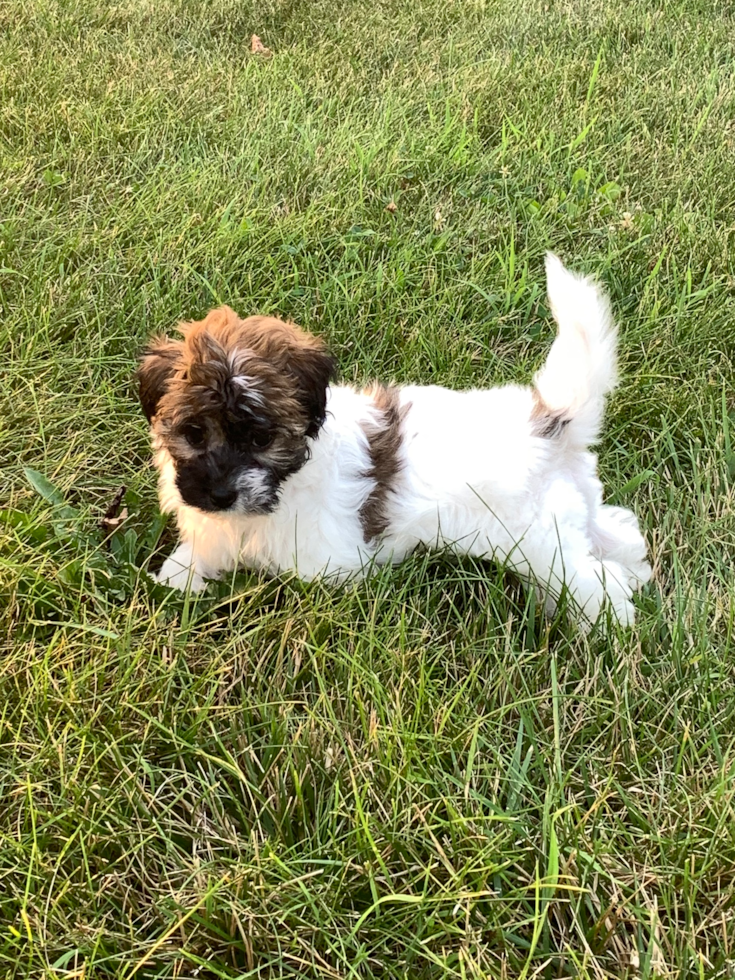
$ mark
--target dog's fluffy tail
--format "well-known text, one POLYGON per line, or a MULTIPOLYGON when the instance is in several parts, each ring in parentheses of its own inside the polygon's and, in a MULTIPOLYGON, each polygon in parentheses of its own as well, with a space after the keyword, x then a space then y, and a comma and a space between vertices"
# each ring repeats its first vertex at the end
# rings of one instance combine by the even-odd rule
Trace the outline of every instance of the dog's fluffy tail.
POLYGON ((612 318, 608 298, 592 280, 569 272, 555 255, 548 253, 546 259, 547 289, 552 312, 559 330, 545 364, 534 379, 532 423, 534 435, 547 438, 559 438, 575 448, 584 448, 595 442, 599 435, 603 416, 605 395, 614 388, 617 378, 616 363, 617 329, 612 318))

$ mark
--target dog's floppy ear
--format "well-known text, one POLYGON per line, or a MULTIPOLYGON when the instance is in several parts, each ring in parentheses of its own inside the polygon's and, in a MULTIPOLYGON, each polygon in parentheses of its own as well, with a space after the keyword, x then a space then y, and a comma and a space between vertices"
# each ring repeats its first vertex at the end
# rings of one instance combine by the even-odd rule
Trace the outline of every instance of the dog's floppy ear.
POLYGON ((291 349, 288 361, 288 370, 294 375, 299 387, 298 398, 304 407, 310 420, 306 435, 313 438, 317 435, 325 420, 327 387, 336 375, 336 362, 321 341, 311 338, 309 346, 298 345, 291 349))
POLYGON ((182 342, 162 337, 153 339, 143 353, 137 373, 141 406, 149 422, 154 418, 160 398, 166 393, 168 382, 178 367, 182 354, 183 346, 182 342))

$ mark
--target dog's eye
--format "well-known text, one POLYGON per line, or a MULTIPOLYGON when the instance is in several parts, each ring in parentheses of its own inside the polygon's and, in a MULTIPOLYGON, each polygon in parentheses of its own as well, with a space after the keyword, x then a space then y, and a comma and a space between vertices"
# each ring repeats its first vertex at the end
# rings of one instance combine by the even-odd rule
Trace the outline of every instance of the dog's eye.
POLYGON ((201 426, 191 423, 184 426, 181 430, 184 437, 191 446, 195 448, 201 447, 205 441, 205 431, 201 426))
POLYGON ((270 445, 273 440, 273 434, 267 430, 256 430, 252 432, 251 441, 253 448, 260 450, 266 449, 270 445))

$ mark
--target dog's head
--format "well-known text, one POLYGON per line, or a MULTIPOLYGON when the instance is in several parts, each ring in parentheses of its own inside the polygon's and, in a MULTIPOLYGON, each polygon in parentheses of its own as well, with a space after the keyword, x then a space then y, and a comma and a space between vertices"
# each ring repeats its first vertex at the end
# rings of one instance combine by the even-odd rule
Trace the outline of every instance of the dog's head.
POLYGON ((167 450, 175 465, 177 487, 184 502, 205 512, 268 513, 276 506, 281 482, 307 462, 310 440, 316 437, 325 419, 327 388, 336 366, 321 340, 292 325, 273 318, 256 316, 242 320, 227 306, 211 311, 204 321, 182 324, 178 329, 184 339, 156 338, 145 349, 138 372, 140 402, 160 445, 167 450))

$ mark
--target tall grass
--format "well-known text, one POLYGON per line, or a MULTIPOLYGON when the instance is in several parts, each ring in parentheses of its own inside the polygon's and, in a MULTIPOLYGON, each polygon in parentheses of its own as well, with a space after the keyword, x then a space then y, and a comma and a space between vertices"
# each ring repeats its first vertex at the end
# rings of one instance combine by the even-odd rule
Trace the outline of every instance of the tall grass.
POLYGON ((6 0, 0 7, 0 285, 2 517, 0 524, 0 973, 10 978, 233 978, 730 977, 733 969, 735 880, 733 638, 733 231, 735 10, 727 0, 613 3, 609 0, 238 2, 234 0, 6 0), (219 304, 290 317, 327 337, 349 382, 380 378, 460 386, 528 380, 553 336, 544 297, 542 254, 549 248, 605 281, 621 324, 622 385, 612 400, 599 459, 608 494, 641 515, 656 573, 639 601, 636 628, 605 639, 577 637, 562 617, 548 624, 526 594, 496 566, 422 554, 347 591, 243 573, 195 599, 152 586, 145 569, 173 540, 157 513, 147 434, 130 379, 145 338, 219 304), (128 518, 112 532, 98 523, 121 485, 128 518), (253 31, 274 54, 250 55, 253 31))

